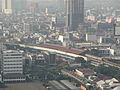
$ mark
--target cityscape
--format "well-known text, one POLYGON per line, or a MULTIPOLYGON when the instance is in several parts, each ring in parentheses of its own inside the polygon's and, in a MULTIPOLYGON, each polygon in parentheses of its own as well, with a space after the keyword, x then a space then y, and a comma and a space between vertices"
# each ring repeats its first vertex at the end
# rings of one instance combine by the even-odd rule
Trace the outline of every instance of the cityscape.
POLYGON ((120 90, 120 9, 119 0, 0 0, 0 90, 120 90))

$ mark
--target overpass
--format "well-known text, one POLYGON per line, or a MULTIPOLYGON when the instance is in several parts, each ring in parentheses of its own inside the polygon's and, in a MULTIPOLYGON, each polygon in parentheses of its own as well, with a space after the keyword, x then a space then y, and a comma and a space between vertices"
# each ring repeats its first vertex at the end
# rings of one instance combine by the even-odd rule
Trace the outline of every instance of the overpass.
POLYGON ((116 63, 111 62, 107 59, 102 57, 100 57, 95 56, 87 54, 84 56, 88 57, 88 60, 91 60, 99 62, 103 64, 105 64, 110 66, 115 67, 120 69, 120 65, 116 63))
POLYGON ((57 54, 64 55, 70 57, 82 59, 85 61, 87 61, 87 57, 85 56, 80 55, 70 52, 63 51, 49 48, 40 46, 32 46, 21 44, 8 44, 6 45, 18 46, 24 48, 28 48, 42 51, 52 52, 57 54))

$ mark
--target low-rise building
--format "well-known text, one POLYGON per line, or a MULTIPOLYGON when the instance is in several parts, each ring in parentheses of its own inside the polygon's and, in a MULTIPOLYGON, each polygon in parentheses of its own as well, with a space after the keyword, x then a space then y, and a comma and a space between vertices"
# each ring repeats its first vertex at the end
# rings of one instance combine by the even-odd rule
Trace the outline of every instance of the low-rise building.
POLYGON ((82 77, 87 77, 92 76, 96 74, 96 72, 90 69, 86 68, 79 68, 81 69, 76 69, 76 74, 80 75, 82 77))
POLYGON ((64 86, 68 88, 68 90, 81 90, 80 87, 76 87, 76 86, 72 84, 74 83, 72 83, 67 80, 60 80, 60 81, 64 86))
POLYGON ((40 54, 36 56, 35 64, 38 65, 42 65, 46 63, 46 61, 43 54, 40 54))
POLYGON ((114 55, 114 49, 106 48, 108 49, 99 49, 99 55, 101 56, 105 56, 108 55, 106 56, 110 55, 114 55))
POLYGON ((117 90, 115 89, 111 89, 119 86, 120 86, 120 84, 118 80, 114 78, 110 78, 112 79, 106 79, 100 80, 96 82, 97 86, 103 90, 107 90, 105 89, 110 90, 117 90))
POLYGON ((54 81, 49 81, 49 85, 51 86, 51 90, 69 90, 67 88, 62 85, 62 84, 57 81, 53 80, 54 81))
POLYGON ((10 73, 8 74, 6 74, 2 77, 4 78, 4 82, 22 82, 26 80, 26 79, 25 75, 17 73, 16 74, 10 73))

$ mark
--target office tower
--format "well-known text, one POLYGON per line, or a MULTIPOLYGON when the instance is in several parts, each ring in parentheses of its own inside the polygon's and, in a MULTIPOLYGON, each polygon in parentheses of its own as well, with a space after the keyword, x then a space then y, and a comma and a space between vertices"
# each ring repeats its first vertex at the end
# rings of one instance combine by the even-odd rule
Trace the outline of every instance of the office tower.
POLYGON ((2 0, 2 12, 6 14, 12 14, 12 13, 21 11, 26 9, 27 7, 27 0, 2 0))
POLYGON ((2 0, 2 12, 6 14, 12 14, 12 0, 2 0))
POLYGON ((65 0, 65 5, 67 20, 66 24, 67 28, 69 28, 71 30, 77 30, 78 26, 80 23, 84 23, 84 0, 65 0))
POLYGON ((7 51, 3 51, 3 53, 2 58, 3 56, 2 64, 2 68, 3 74, 2 72, 3 76, 2 74, 3 78, 3 81, 6 82, 14 82, 15 81, 16 82, 21 81, 19 82, 27 80, 26 79, 26 78, 23 74, 23 55, 21 51, 13 50, 5 50, 7 51))
POLYGON ((3 51, 3 74, 14 73, 18 73, 22 74, 23 72, 23 59, 22 52, 18 51, 10 50, 5 50, 7 51, 3 51))

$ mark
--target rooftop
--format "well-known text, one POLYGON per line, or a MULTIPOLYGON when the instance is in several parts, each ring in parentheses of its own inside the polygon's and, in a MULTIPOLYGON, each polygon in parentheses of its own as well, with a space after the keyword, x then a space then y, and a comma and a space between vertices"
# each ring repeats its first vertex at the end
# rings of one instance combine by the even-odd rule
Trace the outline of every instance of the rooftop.
POLYGON ((95 71, 91 69, 87 68, 78 68, 80 69, 76 69, 85 74, 95 74, 95 71))
POLYGON ((39 46, 41 46, 41 47, 53 49, 66 52, 75 54, 79 54, 83 52, 83 50, 73 48, 69 47, 60 46, 51 44, 43 44, 39 46))
POLYGON ((6 53, 11 53, 9 54, 16 53, 22 53, 24 51, 14 50, 7 50, 3 51, 4 55, 6 53))
POLYGON ((57 81, 53 80, 54 81, 49 81, 49 83, 50 83, 60 90, 67 90, 67 88, 66 88, 61 84, 57 81))
POLYGON ((67 80, 61 80, 60 82, 66 86, 67 87, 71 89, 69 90, 80 90, 80 88, 75 86, 70 82, 67 80))

